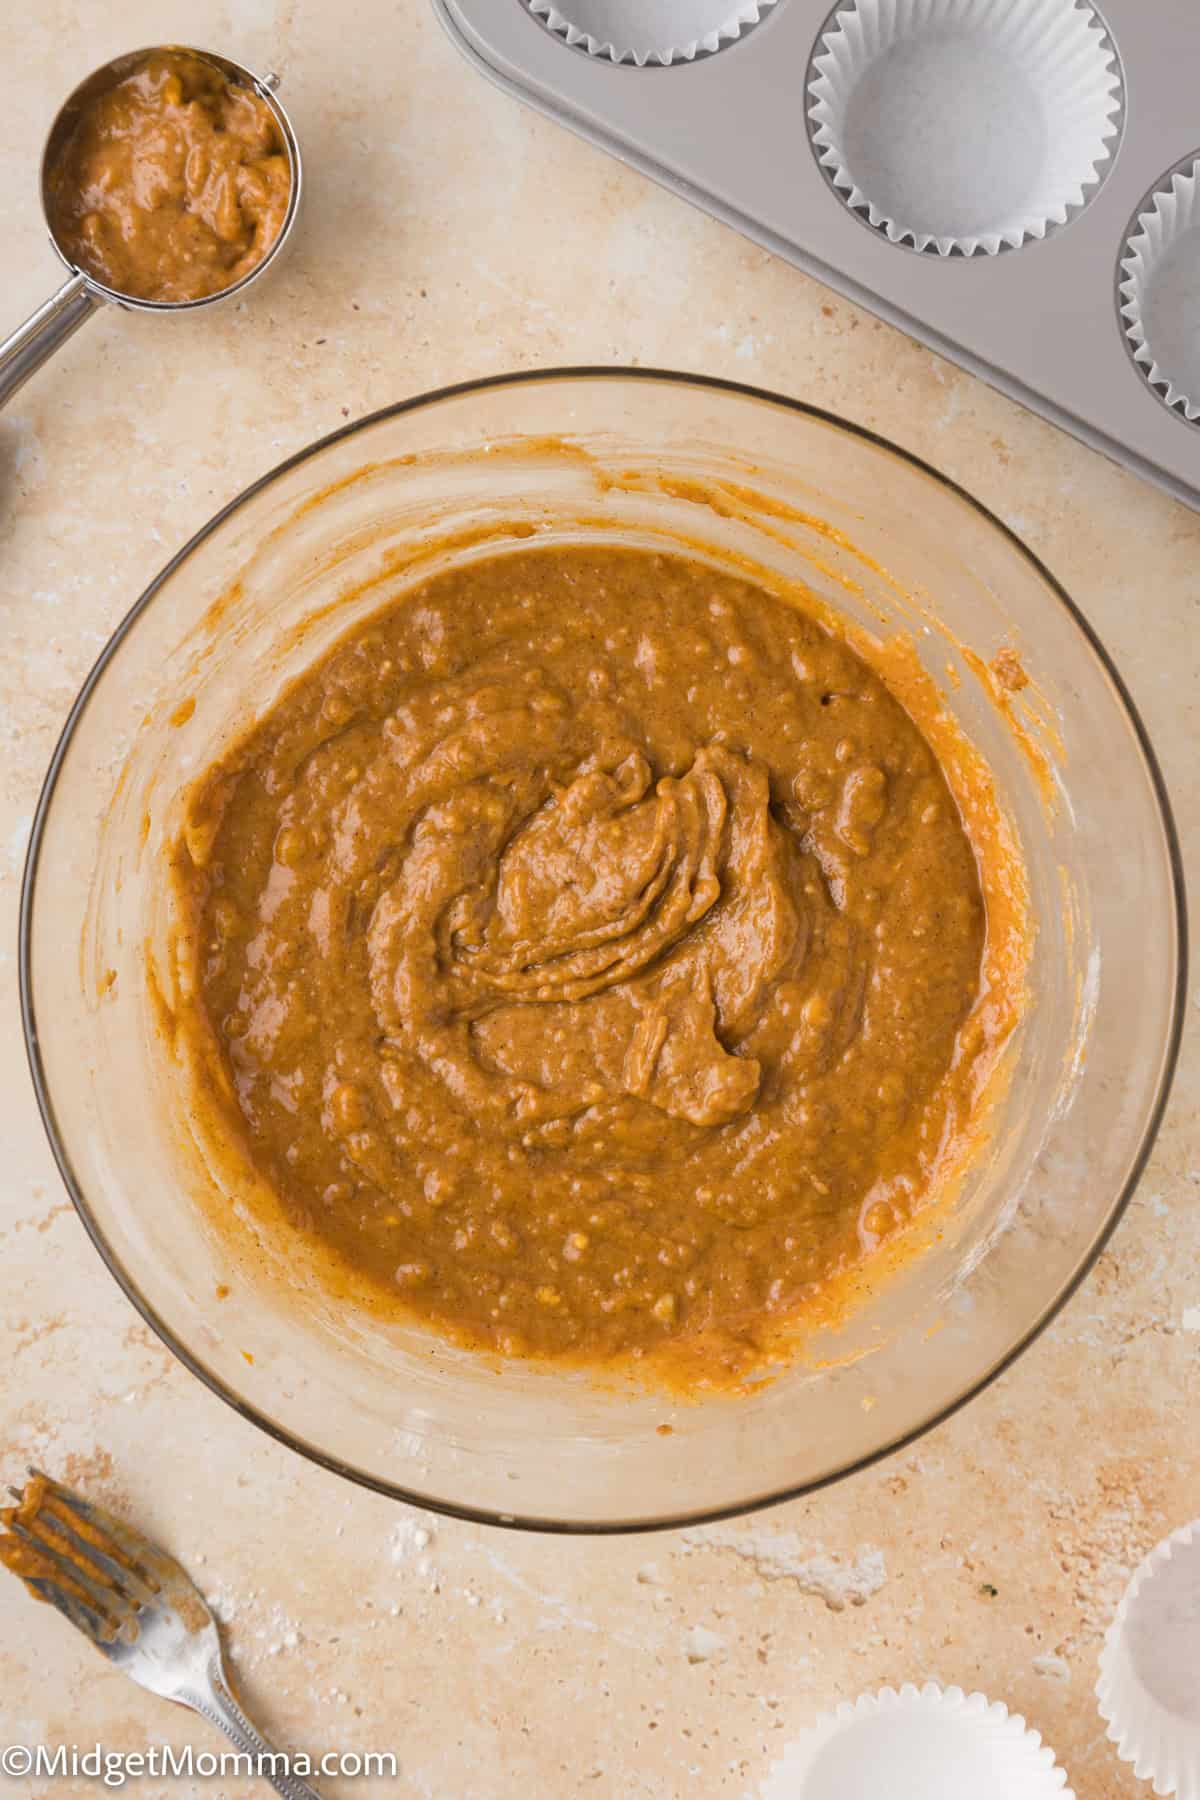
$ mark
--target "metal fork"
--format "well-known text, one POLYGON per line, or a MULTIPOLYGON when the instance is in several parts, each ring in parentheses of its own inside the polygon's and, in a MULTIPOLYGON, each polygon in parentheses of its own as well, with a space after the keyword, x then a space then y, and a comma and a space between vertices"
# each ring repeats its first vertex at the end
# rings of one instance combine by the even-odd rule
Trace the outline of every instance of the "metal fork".
POLYGON ((31 1467, 25 1493, 10 1489, 18 1505, 0 1511, 10 1535, 0 1539, 0 1560, 22 1578, 33 1593, 57 1608, 114 1665, 147 1690, 187 1706, 217 1725, 284 1800, 321 1800, 316 1791, 297 1775, 282 1772, 284 1760, 248 1719, 236 1699, 224 1665, 216 1621, 206 1601, 176 1561, 122 1521, 31 1467))

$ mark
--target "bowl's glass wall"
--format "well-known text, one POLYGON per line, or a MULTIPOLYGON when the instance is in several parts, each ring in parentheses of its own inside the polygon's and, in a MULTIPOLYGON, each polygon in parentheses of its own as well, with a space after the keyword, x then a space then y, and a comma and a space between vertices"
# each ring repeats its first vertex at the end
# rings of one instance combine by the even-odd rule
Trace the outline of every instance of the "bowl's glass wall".
POLYGON ((28 894, 27 995, 52 1131, 83 1212, 122 1281, 176 1348, 228 1396, 305 1449, 394 1490, 483 1515, 580 1527, 659 1522, 748 1505, 829 1478, 929 1423, 990 1375, 1025 1340, 1089 1263, 1137 1173, 1168 1080, 1178 1014, 1182 929, 1170 823, 1128 705, 1084 629, 1032 559, 968 500, 884 445, 782 402, 693 381, 612 374, 546 377, 462 390, 369 422, 281 472, 239 504, 177 562, 100 668, 67 736, 45 800, 28 894), (381 590, 350 593, 396 558, 430 553, 424 567, 503 546, 531 524, 552 538, 599 532, 650 545, 683 531, 717 560, 733 551, 806 582, 879 636, 906 629, 963 727, 989 760, 1029 864, 1037 923, 1029 1009, 995 1132, 938 1242, 822 1347, 824 1366, 800 1365, 754 1395, 687 1406, 549 1371, 484 1363, 414 1330, 325 1315, 318 1298, 255 1283, 255 1241, 246 1226, 240 1262, 194 1200, 195 1170, 181 1167, 175 1095, 154 1044, 146 963, 163 954, 165 917, 156 867, 186 780, 321 647, 379 601, 381 590), (1017 648, 1034 684, 1013 702, 1048 767, 1052 804, 1021 741, 960 650, 989 658, 1003 645, 1017 648), (731 481, 770 498, 774 511, 742 498, 725 513, 655 485, 659 473, 731 481), (777 504, 838 529, 887 569, 886 577, 777 504), (564 455, 562 436, 591 453, 564 455), (469 546, 481 525, 499 536, 469 546), (442 541, 463 526, 457 552, 442 541))

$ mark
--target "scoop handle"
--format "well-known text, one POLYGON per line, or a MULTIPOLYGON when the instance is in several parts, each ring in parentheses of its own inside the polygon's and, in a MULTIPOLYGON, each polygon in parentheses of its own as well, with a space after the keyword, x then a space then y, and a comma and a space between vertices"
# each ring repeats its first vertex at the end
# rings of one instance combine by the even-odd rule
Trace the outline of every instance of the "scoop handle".
POLYGON ((46 302, 0 344, 0 407, 4 406, 24 383, 82 324, 96 308, 98 303, 89 290, 84 275, 76 273, 46 302))

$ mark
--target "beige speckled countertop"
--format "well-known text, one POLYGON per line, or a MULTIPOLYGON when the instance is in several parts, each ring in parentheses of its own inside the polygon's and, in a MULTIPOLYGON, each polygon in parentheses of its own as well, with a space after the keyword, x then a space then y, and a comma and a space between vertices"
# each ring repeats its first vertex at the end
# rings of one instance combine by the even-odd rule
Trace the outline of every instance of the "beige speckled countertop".
MULTIPOLYGON (((1137 1793, 1107 1744, 1091 1698, 1100 1635, 1130 1566, 1163 1531, 1200 1512, 1200 1074, 1193 1031, 1158 1148, 1113 1247, 1055 1327, 982 1398, 908 1452, 817 1497, 723 1526, 626 1541, 545 1541, 419 1516, 309 1466, 241 1421, 171 1360, 106 1275, 62 1191, 35 1112, 17 1025, 15 938, 20 867, 39 782, 73 694, 110 630, 169 553, 249 480, 345 418, 447 381, 538 364, 640 361, 739 377, 818 402, 913 447, 974 491, 1028 540, 1072 593, 1117 659, 1159 748, 1193 870, 1200 833, 1200 519, 903 337, 495 92, 457 57, 422 0, 159 0, 50 4, 12 19, 1 175, 7 328, 56 282, 36 207, 36 160, 54 107, 81 75, 119 50, 176 37, 281 69, 309 164, 308 205, 293 255, 248 305, 177 322, 102 315, 0 417, 0 525, 6 650, 0 675, 3 1073, 0 1305, 4 1480, 33 1458, 136 1516, 186 1559, 220 1607, 249 1699, 279 1738, 325 1748, 395 1749, 402 1775, 327 1791, 504 1800, 567 1796, 754 1795, 789 1738, 831 1702, 877 1684, 932 1676, 1007 1699, 1057 1747, 1082 1800, 1137 1793)), ((11 1584, 0 1609, 0 1739, 135 1748, 160 1740, 220 1747, 204 1725, 128 1686, 11 1584)), ((0 1783, 5 1795, 97 1793, 69 1781, 0 1783)), ((130 1792, 215 1795, 223 1785, 144 1782, 130 1792)))

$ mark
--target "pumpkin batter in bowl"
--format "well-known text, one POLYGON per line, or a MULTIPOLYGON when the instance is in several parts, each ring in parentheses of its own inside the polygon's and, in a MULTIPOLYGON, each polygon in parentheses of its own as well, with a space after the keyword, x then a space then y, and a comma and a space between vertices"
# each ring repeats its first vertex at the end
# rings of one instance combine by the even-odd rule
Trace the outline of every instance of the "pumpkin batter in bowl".
MULTIPOLYGON (((815 1489, 914 1439, 1008 1367, 1074 1292, 1126 1207, 1162 1114, 1187 997, 1179 849, 1152 750, 1116 672, 1070 600, 1033 555, 968 496, 892 445, 796 403, 699 378, 606 369, 477 382, 394 407, 300 453, 221 512, 152 584, 109 644, 73 710, 34 820, 22 908, 21 981, 30 1065, 55 1155, 84 1224, 130 1301, 188 1370, 259 1429, 334 1472, 392 1497, 485 1522, 578 1533, 689 1525, 815 1489), (836 826, 851 759, 832 753, 879 736, 858 696, 882 686, 879 715, 935 760, 968 839, 985 917, 974 994, 941 1074, 955 1116, 933 1104, 926 1155, 906 1119, 882 1147, 911 1155, 913 1224, 864 1243, 843 1160, 868 1143, 861 1122, 814 1167, 778 1097, 791 1075, 767 1034, 715 1035, 725 1055, 760 1064, 752 1102, 721 1125, 698 1125, 628 1093, 595 1101, 636 1115, 652 1148, 589 1166, 583 1113, 566 1115, 567 1145, 532 1144, 451 1095, 443 1063, 375 1016, 370 973, 401 969, 400 944, 368 939, 384 891, 412 906, 431 805, 403 817, 402 739, 431 770, 438 750, 450 801, 507 762, 503 697, 555 687, 596 720, 599 700, 566 674, 572 643, 621 677, 607 704, 628 719, 652 777, 634 810, 714 747, 768 768, 770 820, 788 835, 785 893, 809 931, 798 983, 814 980, 824 954, 812 919, 873 904, 836 826), (506 1357, 487 1304, 464 1321, 468 1273, 523 1280, 554 1255, 553 1287, 575 1307, 575 1270, 601 1288, 605 1230, 549 1216, 608 1170, 607 1198, 653 1255, 645 1295, 683 1294, 669 1325, 646 1298, 617 1318, 642 1342, 607 1358, 593 1336, 613 1315, 580 1305, 581 1348, 506 1357), (286 1032, 333 1057, 349 1014, 362 1026, 363 1125, 399 1170, 390 1205, 359 1169, 300 1181, 286 1151, 323 1133, 324 1087, 287 1114, 286 1032), (711 1273, 750 1240, 752 1278, 768 1250, 772 1205, 835 1264, 841 1246, 849 1268, 802 1288, 794 1310, 735 1306, 711 1273), (314 841, 294 867, 276 856, 267 809, 305 791, 304 733, 314 780, 326 766, 334 855, 314 841), (538 594, 538 556, 575 569, 613 549, 635 556, 586 644, 581 581, 538 594), (222 1044, 239 959, 251 999, 268 991, 251 940, 278 961, 278 1040, 222 1044), (384 1062, 438 1102, 463 1159, 391 1106, 384 1062), (396 855, 350 885, 349 853, 370 797, 372 757, 391 790, 368 827, 396 855), (520 1247, 471 1255, 453 1236, 495 1209, 526 1225, 520 1247), (814 901, 789 876, 793 857, 835 853, 847 876, 814 901), (319 889, 355 928, 322 965, 306 933, 321 929, 319 889), (480 708, 462 727, 431 717, 423 696, 456 683, 480 708), (854 679, 809 685, 783 652, 794 638, 854 679), (678 1283, 657 1254, 688 1220, 702 1248, 678 1283), (437 1163, 463 1177, 433 1216, 417 1166, 437 1163), (289 948, 280 925, 295 876, 312 891, 289 948), (437 1252, 441 1282, 400 1288, 395 1271, 437 1252), (225 976, 214 965, 218 899, 234 893, 225 976), (343 687, 360 710, 318 723, 318 693, 343 687), (662 626, 673 576, 696 640, 662 626), (549 614, 533 655, 521 641, 523 600, 549 614), (739 1180, 759 1227, 717 1213, 739 1180), (738 581, 735 619, 712 615, 727 578, 738 581), (261 1125, 273 1125, 282 1166, 272 1180, 261 1125), (589 1236, 582 1267, 562 1253, 572 1229, 589 1236), (336 1215, 323 1197, 335 1179, 356 1197, 336 1215), (251 817, 257 784, 261 848, 234 828, 251 817), (270 1053, 284 1078, 274 1087, 248 1060, 270 1053), (798 800, 795 774, 829 775, 798 800), (800 1185, 801 1163, 832 1190, 800 1185)), ((732 860, 721 843, 718 899, 624 982, 708 950, 733 897, 732 860)), ((886 770, 885 809, 872 838, 880 878, 920 840, 903 784, 886 770)), ((502 935, 486 913, 463 919, 451 964, 432 971, 450 998, 450 965, 502 975, 502 935)), ((532 821, 598 750, 567 717, 541 757, 552 779, 532 821)), ((881 1017, 871 995, 893 960, 853 918, 865 981, 859 1056, 881 1017)), ((590 868, 610 814, 591 796, 575 833, 590 868)), ((920 949, 897 898, 877 917, 897 955, 920 949)), ((489 1068, 475 1051, 480 1083, 530 1084, 528 1063, 489 1068)), ((808 1081, 833 1114, 841 1066, 834 1055, 808 1081)), ((552 1004, 508 993, 531 1035, 552 1004)), ((587 951, 582 896, 571 902, 569 949, 587 951)), ((521 1325, 568 1334, 536 1297, 521 1325)), ((501 1007, 457 1014, 469 1044, 501 1007)), ((937 909, 910 862, 917 926, 937 909)), ((914 1038, 930 1047, 935 1012, 913 1007, 914 1038)), ((613 999, 621 982, 570 1006, 613 999)))
POLYGON ((985 1081, 1020 1009, 1018 973, 1007 991, 984 974, 988 926, 978 856, 938 757, 883 677, 804 606, 688 556, 574 545, 481 557, 408 590, 333 646, 194 787, 173 859, 194 1002, 179 1026, 193 1037, 203 1105, 224 1119, 294 1225, 321 1244, 363 1290, 472 1347, 587 1363, 675 1352, 744 1372, 839 1279, 904 1231, 966 1153, 985 1081))

